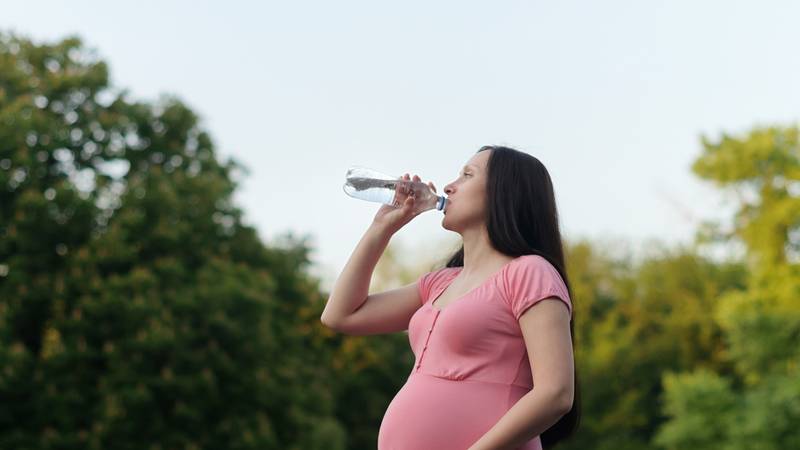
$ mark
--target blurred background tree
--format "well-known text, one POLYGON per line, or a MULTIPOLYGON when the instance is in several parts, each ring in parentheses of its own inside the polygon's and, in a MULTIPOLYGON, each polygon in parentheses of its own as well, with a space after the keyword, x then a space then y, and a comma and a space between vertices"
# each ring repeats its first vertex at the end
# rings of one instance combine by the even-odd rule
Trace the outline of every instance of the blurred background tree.
POLYGON ((730 225, 709 223, 702 235, 706 242, 741 242, 746 249, 746 275, 744 288, 722 294, 708 314, 723 332, 725 346, 723 356, 729 370, 708 370, 704 367, 680 373, 665 373, 665 410, 671 418, 661 430, 656 441, 665 448, 772 449, 800 448, 800 290, 800 129, 796 126, 784 127, 757 127, 741 137, 724 134, 717 140, 703 138, 703 153, 693 165, 693 171, 699 176, 735 193, 739 201, 735 219, 730 225))
POLYGON ((177 98, 166 97, 152 103, 130 101, 125 93, 109 85, 108 66, 76 37, 51 44, 38 44, 17 36, 1 35, 0 40, 0 362, 0 448, 298 448, 312 448, 311 442, 327 442, 327 448, 343 448, 343 430, 331 420, 332 400, 316 365, 327 365, 306 324, 315 322, 322 297, 306 271, 308 249, 289 235, 283 247, 266 248, 252 227, 244 225, 230 198, 244 169, 236 161, 217 162, 212 141, 195 114, 177 98))

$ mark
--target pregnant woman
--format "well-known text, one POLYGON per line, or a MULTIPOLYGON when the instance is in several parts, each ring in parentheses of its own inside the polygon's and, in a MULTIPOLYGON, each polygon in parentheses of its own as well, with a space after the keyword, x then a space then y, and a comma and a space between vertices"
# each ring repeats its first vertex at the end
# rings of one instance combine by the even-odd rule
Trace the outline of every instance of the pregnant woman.
POLYGON ((407 380, 385 411, 378 435, 378 450, 456 450, 543 449, 575 433, 579 416, 579 401, 573 355, 573 307, 565 266, 553 186, 547 170, 536 157, 507 147, 485 146, 469 159, 456 180, 444 187, 448 198, 441 226, 460 235, 464 243, 442 268, 423 274, 414 284, 368 296, 369 283, 376 264, 393 234, 415 217, 413 196, 405 198, 401 208, 382 205, 335 283, 320 320, 330 328, 350 335, 369 335, 407 330, 415 361, 407 380))

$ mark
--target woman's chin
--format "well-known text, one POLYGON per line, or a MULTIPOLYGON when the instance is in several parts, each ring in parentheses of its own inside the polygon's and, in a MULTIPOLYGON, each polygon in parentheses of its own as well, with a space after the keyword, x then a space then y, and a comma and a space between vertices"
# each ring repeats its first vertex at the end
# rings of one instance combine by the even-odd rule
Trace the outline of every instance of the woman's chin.
POLYGON ((443 228, 450 231, 455 231, 453 228, 452 219, 447 219, 449 218, 445 215, 444 215, 441 222, 442 228, 443 228))

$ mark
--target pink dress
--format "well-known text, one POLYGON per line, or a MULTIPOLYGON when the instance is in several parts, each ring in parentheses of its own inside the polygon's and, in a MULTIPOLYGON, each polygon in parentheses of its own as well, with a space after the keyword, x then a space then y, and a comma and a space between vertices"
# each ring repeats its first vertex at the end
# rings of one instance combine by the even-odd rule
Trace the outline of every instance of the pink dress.
MULTIPOLYGON (((533 387, 532 373, 523 336, 518 321, 523 312, 538 301, 553 296, 563 300, 572 317, 572 306, 567 289, 557 270, 543 257, 536 255, 523 255, 509 262, 479 286, 439 310, 431 304, 447 287, 463 268, 458 267, 444 268, 422 275, 418 283, 422 303, 409 322, 408 337, 416 360, 407 380, 386 409, 378 434, 378 450, 465 450, 492 428, 509 409, 533 387)), ((522 446, 523 450, 542 449, 539 435, 522 446)))

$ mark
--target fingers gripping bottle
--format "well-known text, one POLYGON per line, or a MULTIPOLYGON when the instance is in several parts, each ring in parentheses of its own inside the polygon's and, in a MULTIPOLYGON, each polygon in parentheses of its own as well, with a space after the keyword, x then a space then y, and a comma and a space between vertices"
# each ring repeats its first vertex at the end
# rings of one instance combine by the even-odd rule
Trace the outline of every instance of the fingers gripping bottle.
POLYGON ((401 207, 408 196, 414 196, 415 205, 414 209, 417 213, 432 209, 443 210, 446 205, 447 200, 445 196, 436 194, 426 183, 420 181, 404 180, 400 177, 394 177, 362 166, 351 166, 346 173, 346 181, 342 188, 349 196, 363 200, 381 203, 395 207, 401 207))

